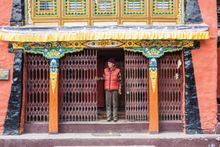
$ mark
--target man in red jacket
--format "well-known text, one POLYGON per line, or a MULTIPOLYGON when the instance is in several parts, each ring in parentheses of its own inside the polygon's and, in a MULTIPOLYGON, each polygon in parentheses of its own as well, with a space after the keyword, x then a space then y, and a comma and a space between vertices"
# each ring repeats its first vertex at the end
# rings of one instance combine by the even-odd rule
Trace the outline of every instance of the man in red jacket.
POLYGON ((116 122, 118 119, 117 113, 118 111, 118 93, 121 94, 121 83, 122 79, 121 78, 121 74, 120 69, 116 67, 116 61, 112 58, 110 58, 107 63, 108 65, 109 66, 104 69, 104 73, 103 77, 97 79, 104 80, 105 82, 104 86, 106 97, 106 109, 107 121, 111 121, 112 117, 111 116, 112 113, 111 108, 111 104, 113 104, 113 120, 116 122))

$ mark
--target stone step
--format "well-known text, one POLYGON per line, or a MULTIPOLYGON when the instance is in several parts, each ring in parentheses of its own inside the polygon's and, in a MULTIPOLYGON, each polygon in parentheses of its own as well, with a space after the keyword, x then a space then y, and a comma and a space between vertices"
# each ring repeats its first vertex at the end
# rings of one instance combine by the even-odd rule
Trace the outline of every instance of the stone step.
MULTIPOLYGON (((144 133, 148 131, 148 127, 149 123, 146 121, 136 121, 120 120, 120 118, 117 122, 111 121, 109 122, 105 120, 94 121, 92 122, 84 122, 64 123, 60 123, 59 126, 59 133, 104 133, 108 132, 121 133, 144 133)), ((161 121, 159 125, 160 127, 160 131, 163 132, 167 131, 172 132, 182 132, 183 130, 182 126, 183 128, 182 122, 176 121, 169 122, 163 121, 161 121)), ((48 124, 44 123, 32 124, 26 123, 24 128, 26 133, 47 133, 48 131, 48 124)))
MULTIPOLYGON (((132 145, 130 146, 131 145, 125 147, 154 147, 156 146, 150 145, 132 145)), ((84 146, 53 146, 56 147, 86 147, 84 146)), ((124 147, 126 146, 121 146, 116 145, 112 146, 107 146, 110 147, 124 147)), ((105 146, 88 146, 91 147, 107 147, 105 146)))
POLYGON ((28 134, 13 136, 0 136, 0 147, 105 147, 103 146, 110 147, 220 147, 220 136, 217 134, 201 134, 187 135, 183 133, 162 133, 158 134, 138 133, 105 133, 101 134, 89 133, 71 133, 67 134, 28 134))

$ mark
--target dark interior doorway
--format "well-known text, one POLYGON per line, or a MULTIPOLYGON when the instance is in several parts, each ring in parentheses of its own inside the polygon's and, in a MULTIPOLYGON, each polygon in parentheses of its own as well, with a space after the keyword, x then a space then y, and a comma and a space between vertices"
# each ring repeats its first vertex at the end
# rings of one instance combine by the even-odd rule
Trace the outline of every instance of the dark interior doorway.
MULTIPOLYGON (((116 66, 119 68, 120 68, 122 75, 122 93, 118 98, 118 118, 120 119, 124 119, 125 117, 125 104, 124 85, 124 81, 125 83, 124 76, 124 50, 122 49, 105 49, 107 48, 98 50, 97 55, 97 73, 98 77, 102 76, 104 72, 104 68, 107 67, 107 61, 109 58, 113 58, 116 60, 117 64, 116 66)), ((98 104, 98 118, 101 119, 106 119, 105 95, 104 85, 104 81, 98 81, 97 86, 98 104)))

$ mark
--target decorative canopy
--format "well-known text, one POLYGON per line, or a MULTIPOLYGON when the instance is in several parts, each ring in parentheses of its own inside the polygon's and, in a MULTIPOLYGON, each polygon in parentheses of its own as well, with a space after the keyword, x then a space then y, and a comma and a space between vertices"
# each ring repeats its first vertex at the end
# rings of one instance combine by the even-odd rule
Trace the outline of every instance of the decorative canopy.
POLYGON ((21 42, 40 42, 61 41, 66 41, 89 40, 87 41, 94 40, 166 40, 170 40, 174 39, 179 40, 201 40, 210 38, 208 30, 208 25, 204 24, 190 25, 157 25, 149 26, 114 26, 92 27, 61 27, 51 28, 29 27, 0 27, 0 40, 6 41, 21 42))

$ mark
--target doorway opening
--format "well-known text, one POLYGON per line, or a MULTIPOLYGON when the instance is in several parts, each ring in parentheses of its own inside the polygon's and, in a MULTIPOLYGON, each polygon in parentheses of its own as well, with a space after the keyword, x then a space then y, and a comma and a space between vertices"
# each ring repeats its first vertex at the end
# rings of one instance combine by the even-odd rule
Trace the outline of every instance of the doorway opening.
MULTIPOLYGON (((99 77, 103 76, 104 70, 107 66, 107 61, 109 58, 113 58, 117 61, 116 66, 121 70, 122 80, 122 94, 120 95, 118 95, 118 119, 125 119, 125 100, 124 89, 125 85, 124 74, 124 50, 119 48, 115 49, 105 49, 107 48, 98 50, 97 55, 97 76, 99 77)), ((106 111, 105 94, 104 85, 104 81, 98 81, 97 83, 98 109, 98 119, 101 120, 106 120, 106 111)))

